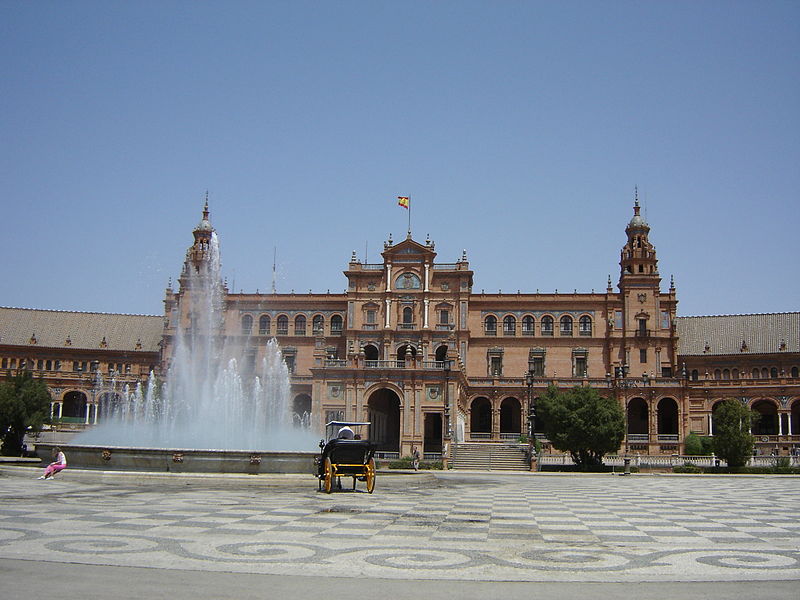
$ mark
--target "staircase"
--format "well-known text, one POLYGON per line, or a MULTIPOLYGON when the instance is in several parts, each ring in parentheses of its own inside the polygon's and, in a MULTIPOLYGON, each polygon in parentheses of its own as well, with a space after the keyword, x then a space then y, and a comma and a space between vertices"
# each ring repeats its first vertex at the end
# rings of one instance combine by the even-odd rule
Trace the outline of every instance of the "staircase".
POLYGON ((452 469, 493 470, 520 471, 528 471, 530 466, 526 456, 526 447, 518 444, 488 443, 460 443, 453 446, 452 469))

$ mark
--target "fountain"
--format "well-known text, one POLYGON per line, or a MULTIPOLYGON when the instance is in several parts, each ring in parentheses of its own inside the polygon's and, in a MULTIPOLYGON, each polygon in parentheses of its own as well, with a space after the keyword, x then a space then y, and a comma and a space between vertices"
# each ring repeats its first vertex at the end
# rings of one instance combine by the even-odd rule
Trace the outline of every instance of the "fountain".
MULTIPOLYGON (((227 472, 312 472, 316 438, 309 429, 309 414, 301 418, 299 428, 289 409, 290 383, 288 370, 276 339, 267 342, 260 364, 255 364, 252 343, 233 342, 224 335, 224 300, 218 238, 209 223, 206 204, 203 219, 195 232, 195 244, 188 253, 181 281, 182 294, 170 319, 175 325, 174 345, 165 381, 160 381, 152 372, 145 385, 120 389, 113 374, 107 382, 98 377, 96 390, 100 390, 98 425, 76 437, 65 449, 71 465, 116 470, 227 472)), ((38 444, 39 456, 48 456, 52 445, 38 444)))

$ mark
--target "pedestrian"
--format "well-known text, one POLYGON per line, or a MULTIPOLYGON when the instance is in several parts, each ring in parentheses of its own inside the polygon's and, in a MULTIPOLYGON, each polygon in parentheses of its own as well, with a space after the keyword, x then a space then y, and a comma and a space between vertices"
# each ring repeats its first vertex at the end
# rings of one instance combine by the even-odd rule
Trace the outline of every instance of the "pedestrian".
POLYGON ((65 455, 59 446, 52 449, 52 455, 54 456, 55 460, 48 465, 43 475, 37 479, 52 479, 55 474, 66 468, 67 464, 65 455))
POLYGON ((420 457, 420 453, 417 447, 413 445, 412 450, 412 466, 415 471, 418 471, 419 467, 420 457))

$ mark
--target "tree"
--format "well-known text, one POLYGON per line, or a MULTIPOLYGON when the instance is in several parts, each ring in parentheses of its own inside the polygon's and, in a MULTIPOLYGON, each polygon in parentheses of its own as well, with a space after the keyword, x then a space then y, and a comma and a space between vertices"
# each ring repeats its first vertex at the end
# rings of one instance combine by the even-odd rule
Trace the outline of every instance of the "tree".
POLYGON ((714 450, 715 454, 727 461, 729 467, 739 467, 744 466, 751 455, 755 440, 754 436, 750 432, 751 427, 761 416, 751 410, 744 404, 734 399, 728 399, 717 406, 713 413, 714 431, 714 450))
POLYGON ((713 439, 706 436, 700 436, 695 433, 690 433, 684 440, 684 454, 689 455, 708 455, 712 453, 713 449, 713 439))
POLYGON ((575 463, 583 468, 602 464, 602 458, 607 453, 617 451, 624 437, 625 427, 625 419, 623 410, 615 399, 603 396, 595 388, 579 386, 561 392, 552 384, 537 404, 537 412, 542 418, 545 434, 555 448, 570 453, 575 463))
POLYGON ((2 439, 2 446, 0 452, 5 455, 21 455, 23 439, 29 428, 34 432, 38 432, 49 417, 51 398, 49 391, 45 383, 40 379, 35 379, 29 371, 19 371, 16 375, 10 376, 7 381, 0 383, 0 435, 2 439))

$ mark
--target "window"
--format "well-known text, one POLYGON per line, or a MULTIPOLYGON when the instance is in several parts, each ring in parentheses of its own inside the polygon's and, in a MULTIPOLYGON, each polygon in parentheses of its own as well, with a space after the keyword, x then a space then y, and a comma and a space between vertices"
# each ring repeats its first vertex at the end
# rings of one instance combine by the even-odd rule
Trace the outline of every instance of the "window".
POLYGON ((546 336, 553 336, 554 325, 554 321, 553 317, 547 315, 542 317, 541 324, 541 335, 546 336))
POLYGON ((721 370, 719 369, 715 369, 714 374, 714 379, 716 380, 720 380, 722 377, 721 370))
POLYGON ((694 381, 698 381, 699 377, 699 373, 697 369, 695 369, 691 371, 691 380, 694 381))
POLYGON ((377 311, 373 309, 370 309, 365 311, 365 322, 368 324, 372 325, 376 324, 376 319, 377 311))
POLYGON ((331 334, 333 335, 337 335, 341 334, 343 327, 343 318, 339 315, 333 315, 330 322, 331 334))
POLYGON ((315 335, 322 335, 324 332, 324 317, 321 315, 315 315, 312 320, 312 333, 315 335))
POLYGON ((8 368, 8 359, 6 358, 2 358, 2 360, 0 364, 0 367, 4 369, 8 368))
POLYGON ((288 321, 288 317, 285 315, 280 315, 277 319, 277 335, 288 335, 288 328, 289 330, 288 321))
POLYGON ((669 378, 673 377, 672 376, 672 367, 670 366, 665 366, 663 367, 662 368, 662 377, 669 378))
POLYGON ((527 314, 522 320, 522 334, 530 336, 534 335, 535 331, 535 322, 533 317, 527 314))
POLYGON ((614 314, 614 327, 617 329, 622 329, 623 327, 623 314, 621 310, 616 310, 614 314))
POLYGON ((579 320, 579 334, 582 336, 592 336, 592 321, 591 317, 587 316, 582 316, 579 320))
POLYGON ((586 350, 573 350, 573 377, 586 377, 588 372, 588 354, 586 350))
POLYGON ((447 309, 441 309, 439 312, 439 323, 445 325, 449 324, 450 322, 450 311, 447 309))
POLYGON ((61 362, 60 360, 56 360, 55 363, 55 369, 56 371, 60 371, 61 369, 61 362))
POLYGON ((754 379, 758 379, 759 377, 759 369, 757 368, 753 368, 752 371, 752 378, 754 379))
POLYGON ((529 353, 529 361, 528 368, 530 372, 532 372, 535 377, 544 377, 545 373, 545 350, 541 348, 531 349, 529 353))
POLYGON ((270 317, 266 315, 262 315, 259 319, 259 335, 268 335, 270 331, 270 317))
POLYGON ((295 335, 300 336, 306 336, 306 317, 303 315, 298 315, 295 319, 295 335))
POLYGON ((669 329, 670 327, 670 315, 668 311, 661 311, 661 328, 664 329, 669 329))
POLYGON ((647 349, 640 349, 639 353, 640 355, 639 362, 643 364, 647 363, 647 349))
POLYGON ((52 360, 47 360, 45 364, 45 369, 49 371, 52 370, 52 360))
POLYGON ((770 377, 773 378, 778 378, 778 370, 776 367, 772 367, 770 370, 770 377))
POLYGON ((641 318, 637 320, 638 324, 638 334, 643 337, 647 335, 648 334, 647 327, 647 319, 641 318))
POLYGON ((413 324, 413 310, 409 307, 405 307, 402 312, 403 320, 403 324, 408 325, 413 324))
POLYGON ((494 377, 498 377, 502 376, 502 356, 490 356, 490 375, 494 377))
POLYGON ((798 367, 792 367, 791 370, 791 377, 793 378, 797 378, 798 376, 798 367))
POLYGON ((490 315, 485 318, 485 334, 491 336, 496 335, 497 329, 497 321, 496 316, 490 315))
POLYGON ((560 322, 560 336, 573 336, 573 321, 572 317, 566 315, 561 317, 560 322))
POLYGON ((503 334, 506 336, 516 336, 516 317, 509 315, 503 318, 503 334))
POLYGON ((253 324, 253 317, 250 315, 244 315, 241 319, 241 329, 242 335, 249 335, 251 332, 253 324))
POLYGON ((725 380, 730 380, 730 373, 729 369, 723 369, 722 374, 722 379, 725 380))
POLYGON ((289 373, 292 374, 295 372, 295 358, 294 354, 288 354, 284 356, 284 360, 286 364, 289 373))

